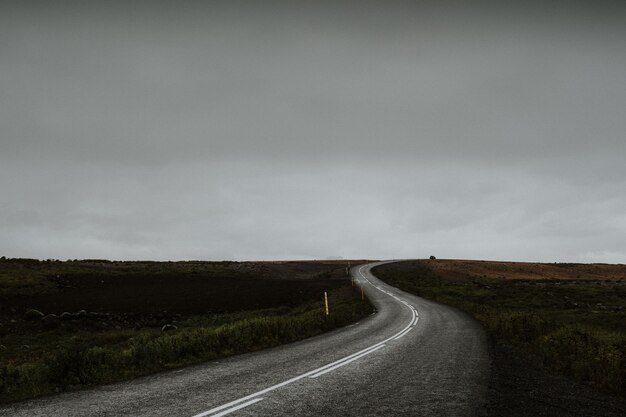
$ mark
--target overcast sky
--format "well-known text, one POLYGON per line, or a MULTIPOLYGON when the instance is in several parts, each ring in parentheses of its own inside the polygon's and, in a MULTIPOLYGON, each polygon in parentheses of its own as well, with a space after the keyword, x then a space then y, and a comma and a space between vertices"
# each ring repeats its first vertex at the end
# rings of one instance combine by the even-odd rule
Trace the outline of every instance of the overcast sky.
POLYGON ((0 1, 0 256, 41 258, 178 259, 222 260, 427 257, 543 261, 626 262, 626 9, 596 1, 530 2, 420 1, 228 1, 220 2, 54 2, 0 1))

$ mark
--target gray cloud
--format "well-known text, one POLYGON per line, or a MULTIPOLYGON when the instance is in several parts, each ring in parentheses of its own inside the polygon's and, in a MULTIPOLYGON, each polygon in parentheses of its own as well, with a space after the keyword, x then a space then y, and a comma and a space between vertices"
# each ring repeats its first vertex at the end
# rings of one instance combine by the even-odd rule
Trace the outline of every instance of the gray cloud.
POLYGON ((613 4, 592 2, 484 3, 355 2, 265 3, 78 3, 64 7, 49 4, 0 6, 0 211, 0 253, 10 256, 75 258, 86 257, 173 259, 257 259, 343 257, 410 257, 430 255, 470 258, 625 262, 626 155, 626 41, 624 9, 613 4))

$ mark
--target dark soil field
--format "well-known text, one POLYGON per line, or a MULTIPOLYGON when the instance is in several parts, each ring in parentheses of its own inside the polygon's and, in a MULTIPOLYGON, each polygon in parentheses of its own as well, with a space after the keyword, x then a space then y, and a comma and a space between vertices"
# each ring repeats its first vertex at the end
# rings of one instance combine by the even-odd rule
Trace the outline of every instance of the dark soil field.
POLYGON ((153 275, 137 274, 132 273, 113 276, 91 275, 70 275, 57 278, 53 277, 49 280, 59 287, 59 291, 36 295, 11 297, 7 299, 3 310, 33 308, 49 313, 61 314, 65 311, 74 311, 83 310, 98 312, 146 314, 164 312, 183 314, 220 313, 283 306, 293 307, 320 297, 323 292, 342 286, 343 281, 317 278, 305 279, 291 279, 255 278, 242 277, 235 273, 231 276, 213 276, 209 273, 187 274, 161 273, 153 275))
POLYGON ((101 260, 67 261, 42 261, 23 259, 0 259, 0 403, 119 380, 214 358, 263 348, 304 338, 348 324, 371 313, 371 308, 350 284, 345 261, 243 262, 117 262, 101 260), (332 313, 329 317, 324 315, 323 293, 328 292, 332 313))
MULTIPOLYGON (((346 262, 329 261, 273 262, 114 262, 104 261, 42 262, 30 260, 0 260, 0 333, 20 332, 23 327, 28 331, 33 331, 35 326, 23 316, 26 311, 34 309, 46 314, 56 314, 86 312, 83 316, 93 318, 104 317, 118 325, 133 326, 143 323, 159 326, 181 317, 214 313, 226 313, 282 307, 292 308, 308 302, 320 301, 324 291, 332 291, 346 284, 346 262)), ((71 320, 75 325, 82 320, 71 320)))

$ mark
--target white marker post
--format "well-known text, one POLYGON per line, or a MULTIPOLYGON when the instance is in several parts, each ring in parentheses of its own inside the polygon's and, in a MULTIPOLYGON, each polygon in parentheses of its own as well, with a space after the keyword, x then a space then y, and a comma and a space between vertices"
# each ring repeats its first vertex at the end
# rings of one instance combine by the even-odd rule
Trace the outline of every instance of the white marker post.
POLYGON ((327 292, 324 292, 325 310, 326 317, 327 316, 329 316, 329 310, 328 301, 327 292))
MULTIPOLYGON (((348 266, 346 268, 346 275, 350 275, 349 271, 350 267, 350 261, 348 261, 348 266)), ((351 283, 353 287, 355 284, 354 276, 351 276, 351 283)))

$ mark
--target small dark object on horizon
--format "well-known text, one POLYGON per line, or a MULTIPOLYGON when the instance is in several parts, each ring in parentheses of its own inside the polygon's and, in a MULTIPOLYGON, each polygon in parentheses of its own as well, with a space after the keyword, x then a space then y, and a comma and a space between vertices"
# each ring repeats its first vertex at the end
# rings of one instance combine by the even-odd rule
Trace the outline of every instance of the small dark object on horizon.
POLYGON ((436 257, 432 255, 431 255, 429 259, 432 260, 436 260, 436 257))

